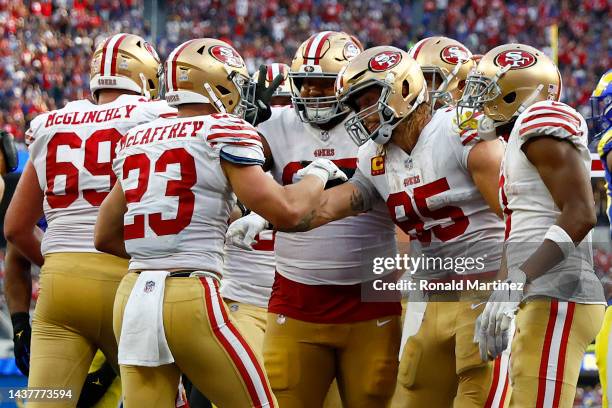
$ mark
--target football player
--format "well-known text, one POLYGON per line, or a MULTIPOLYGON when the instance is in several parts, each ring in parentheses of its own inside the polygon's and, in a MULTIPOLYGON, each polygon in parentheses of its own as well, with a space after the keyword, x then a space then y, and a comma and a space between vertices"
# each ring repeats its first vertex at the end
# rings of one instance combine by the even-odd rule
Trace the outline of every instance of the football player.
POLYGON ((244 112, 241 89, 249 78, 243 58, 225 42, 212 39, 195 39, 182 44, 171 52, 166 63, 167 102, 178 107, 179 118, 160 119, 133 129, 121 140, 113 167, 119 181, 102 205, 96 226, 95 243, 97 249, 130 259, 130 271, 122 281, 117 293, 114 312, 114 329, 119 342, 119 360, 126 407, 169 406, 173 403, 181 371, 218 407, 277 407, 261 362, 236 327, 219 292, 219 280, 222 272, 224 239, 230 212, 235 202, 235 194, 241 202, 279 226, 292 227, 318 203, 327 180, 346 176, 330 161, 321 159, 312 163, 299 173, 304 179, 294 186, 281 187, 263 172, 264 155, 261 140, 254 127, 233 114, 244 112))
MULTIPOLYGON (((597 151, 603 165, 606 180, 607 198, 607 214, 611 224, 610 230, 612 238, 612 154, 609 154, 612 150, 612 69, 610 69, 601 78, 592 95, 591 100, 594 140, 598 140, 597 145, 597 151)), ((610 338, 612 331, 612 308, 607 307, 602 328, 596 338, 596 356, 603 397, 603 407, 607 408, 612 397, 612 373, 608 368, 607 359, 611 352, 612 342, 610 338)), ((607 275, 603 278, 606 297, 609 306, 612 300, 612 283, 609 275, 612 271, 605 271, 607 275)))
MULTIPOLYGON (((478 257, 486 254, 487 260, 479 270, 464 271, 463 276, 444 270, 420 271, 423 279, 492 279, 499 268, 503 227, 498 217, 490 208, 497 210, 497 178, 503 147, 497 142, 479 142, 475 131, 463 136, 455 122, 454 108, 438 110, 432 119, 425 81, 419 66, 407 53, 394 47, 376 47, 367 50, 353 59, 337 78, 337 95, 342 103, 357 112, 345 121, 344 126, 357 145, 363 145, 359 151, 357 170, 350 181, 326 191, 319 207, 300 223, 300 229, 311 229, 347 217, 370 211, 381 204, 387 207, 388 217, 407 233, 414 234, 423 245, 423 251, 435 256, 444 251, 447 257, 466 256, 478 257)), ((406 406, 440 406, 481 407, 490 402, 503 400, 505 371, 498 366, 494 380, 494 366, 480 359, 477 346, 471 341, 475 320, 482 307, 474 306, 469 292, 431 292, 420 331, 408 340, 401 359, 399 376, 402 387, 398 401, 406 406)))
POLYGON ((98 46, 92 57, 90 87, 95 104, 86 99, 70 102, 62 109, 41 114, 34 119, 26 135, 31 157, 24 170, 8 210, 4 227, 7 239, 31 262, 41 266, 40 293, 34 313, 28 387, 71 390, 72 399, 60 401, 30 401, 29 406, 75 406, 96 350, 100 348, 117 372, 117 345, 112 328, 112 308, 116 290, 127 269, 127 262, 119 258, 100 253, 93 247, 93 232, 99 206, 116 180, 111 168, 116 145, 127 130, 136 125, 150 121, 161 115, 174 114, 165 102, 149 102, 149 97, 155 97, 159 90, 158 76, 161 65, 156 52, 144 39, 135 35, 122 33, 111 36, 98 46), (49 225, 41 241, 36 224, 44 213, 49 225))
POLYGON ((491 128, 510 129, 499 185, 506 226, 504 263, 507 267, 507 280, 492 294, 479 320, 479 328, 475 333, 483 358, 496 358, 509 344, 509 327, 515 315, 515 331, 511 347, 510 375, 513 389, 509 407, 572 407, 583 354, 600 329, 603 319, 605 300, 602 285, 593 270, 591 232, 596 220, 590 179, 591 159, 587 144, 588 130, 584 118, 574 109, 559 101, 562 88, 560 73, 554 63, 540 50, 521 44, 509 44, 494 48, 483 56, 476 69, 468 78, 463 98, 458 106, 480 109, 492 123, 491 128))
MULTIPOLYGON (((243 241, 235 242, 231 240, 227 241, 224 250, 225 256, 221 294, 225 300, 231 313, 244 336, 255 352, 261 355, 263 348, 263 339, 266 325, 267 309, 275 273, 274 240, 274 232, 269 229, 250 235, 246 234, 243 241)), ((279 74, 283 76, 283 80, 272 96, 271 105, 278 107, 290 105, 291 101, 291 91, 287 77, 290 68, 285 64, 273 63, 267 66, 264 84, 268 87, 272 85, 273 79, 279 74)), ((264 219, 254 213, 249 213, 246 217, 255 217, 265 223, 264 219)), ((253 81, 257 82, 259 78, 259 71, 253 75, 253 81)))
POLYGON ((434 110, 447 105, 455 105, 456 101, 460 98, 465 85, 466 78, 475 65, 472 54, 464 45, 453 39, 440 36, 434 36, 423 39, 414 45, 409 51, 409 55, 419 63, 427 83, 431 105, 434 110))
MULTIPOLYGON (((264 359, 272 387, 280 405, 284 407, 322 407, 332 381, 336 379, 345 406, 385 406, 392 395, 397 374, 397 355, 399 348, 401 307, 398 300, 391 302, 364 302, 361 298, 361 284, 375 278, 371 273, 372 258, 379 256, 394 256, 396 248, 394 227, 386 215, 383 204, 362 217, 343 220, 313 231, 293 234, 276 233, 275 251, 277 271, 268 308, 269 313, 264 342, 264 359)), ((339 106, 334 93, 334 83, 338 74, 363 48, 351 36, 343 32, 323 31, 312 36, 300 45, 292 62, 290 72, 293 107, 274 109, 271 118, 258 126, 268 155, 266 164, 278 182, 288 186, 296 182, 296 173, 309 163, 321 157, 329 158, 348 174, 353 174, 357 164, 357 147, 351 142, 343 125, 348 112, 339 106)), ((239 221, 227 232, 230 239, 252 229, 261 230, 263 224, 256 225, 248 219, 239 221)))

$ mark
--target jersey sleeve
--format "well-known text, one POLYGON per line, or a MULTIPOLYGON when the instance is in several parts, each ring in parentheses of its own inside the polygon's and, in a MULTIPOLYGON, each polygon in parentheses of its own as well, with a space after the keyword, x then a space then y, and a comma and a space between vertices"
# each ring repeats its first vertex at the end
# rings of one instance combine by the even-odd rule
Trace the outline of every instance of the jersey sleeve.
POLYGON ((25 133, 25 140, 26 146, 30 147, 34 143, 37 138, 40 138, 40 135, 44 118, 48 116, 48 113, 44 113, 34 118, 30 123, 29 127, 25 133))
POLYGON ((452 118, 450 121, 451 125, 449 130, 451 139, 449 143, 454 151, 456 157, 461 166, 462 167, 467 170, 467 164, 469 155, 473 147, 482 140, 479 136, 478 131, 478 124, 484 117, 483 113, 470 111, 465 112, 461 118, 458 118, 453 110, 450 114, 452 118), (461 126, 459 126, 458 121, 460 121, 461 126))
POLYGON ((263 165, 265 161, 261 137, 255 128, 243 120, 230 115, 212 115, 216 119, 210 127, 207 136, 207 141, 212 144, 220 146, 220 157, 225 160, 235 164, 250 165, 263 165))
POLYGON ((607 131, 604 135, 600 140, 598 144, 598 154, 601 158, 605 160, 606 156, 612 151, 612 128, 607 130, 607 131))
POLYGON ((140 122, 142 123, 160 118, 173 118, 177 117, 177 110, 167 104, 165 100, 158 100, 154 101, 141 102, 139 106, 142 113, 144 120, 140 122))
POLYGON ((574 109, 563 103, 557 102, 546 101, 530 106, 521 116, 518 130, 519 144, 521 146, 528 141, 534 138, 542 136, 551 136, 558 139, 570 142, 577 147, 582 146, 586 143, 585 139, 588 132, 585 119, 574 109))

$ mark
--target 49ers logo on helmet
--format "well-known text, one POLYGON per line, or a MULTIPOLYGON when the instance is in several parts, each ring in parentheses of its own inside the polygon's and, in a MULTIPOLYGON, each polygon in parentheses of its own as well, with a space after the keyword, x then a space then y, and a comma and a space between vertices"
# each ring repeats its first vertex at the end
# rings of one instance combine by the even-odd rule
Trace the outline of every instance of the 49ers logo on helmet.
POLYGON ((232 48, 228 46, 217 45, 209 48, 209 53, 216 59, 221 62, 234 67, 239 68, 244 66, 244 63, 240 55, 232 48))
POLYGON ((453 46, 448 46, 443 49, 440 54, 441 59, 446 62, 450 64, 455 65, 460 61, 466 61, 470 59, 470 55, 469 51, 465 48, 458 45, 451 45, 453 46))
POLYGON ((352 59, 360 53, 360 50, 358 46, 351 41, 347 41, 343 49, 343 55, 347 60, 351 60, 352 59))
POLYGON ((384 51, 371 58, 369 62, 369 69, 375 72, 380 72, 388 70, 395 66, 401 61, 402 57, 399 52, 391 51, 384 51))
POLYGON ((522 69, 527 68, 535 64, 537 60, 535 56, 529 52, 522 50, 510 50, 502 52, 495 57, 494 62, 497 66, 503 67, 509 65, 511 70, 518 69, 522 69))

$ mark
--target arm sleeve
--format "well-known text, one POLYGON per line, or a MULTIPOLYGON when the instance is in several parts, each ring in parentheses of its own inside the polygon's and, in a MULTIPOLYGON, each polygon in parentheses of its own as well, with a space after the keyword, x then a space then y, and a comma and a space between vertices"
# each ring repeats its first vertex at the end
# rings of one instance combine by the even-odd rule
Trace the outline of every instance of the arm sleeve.
POLYGON ((382 201, 382 198, 379 194, 376 188, 369 178, 361 171, 361 169, 357 168, 352 178, 348 182, 354 185, 360 192, 363 198, 364 202, 364 208, 368 210, 372 208, 374 204, 378 201, 382 201))

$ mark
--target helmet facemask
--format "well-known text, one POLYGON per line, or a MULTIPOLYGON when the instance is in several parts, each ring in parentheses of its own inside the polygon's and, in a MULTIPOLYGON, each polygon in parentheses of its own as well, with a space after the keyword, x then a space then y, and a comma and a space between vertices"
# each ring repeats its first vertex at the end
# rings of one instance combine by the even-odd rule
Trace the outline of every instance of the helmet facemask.
POLYGON ((476 73, 470 74, 466 80, 465 86, 462 97, 457 102, 457 107, 456 111, 457 117, 457 122, 460 129, 462 129, 466 122, 471 120, 471 114, 467 114, 466 109, 470 111, 482 111, 485 103, 492 102, 503 93, 498 83, 499 80, 510 68, 509 64, 499 69, 492 79, 484 75, 476 73))
POLYGON ((317 79, 327 79, 333 81, 337 79, 337 74, 321 73, 310 74, 306 73, 296 73, 290 72, 289 75, 292 92, 291 100, 295 109, 302 122, 318 125, 329 123, 330 121, 347 113, 347 110, 342 108, 335 95, 315 97, 305 97, 301 96, 302 87, 304 80, 308 78, 317 79))
POLYGON ((421 69, 426 79, 432 111, 432 112, 439 107, 441 107, 455 104, 455 101, 449 89, 449 85, 456 77, 461 68, 463 63, 462 61, 458 61, 453 71, 446 75, 441 68, 436 66, 422 66, 421 69))
POLYGON ((393 91, 392 86, 387 82, 376 80, 372 80, 365 83, 361 86, 349 91, 341 101, 342 105, 346 106, 352 110, 355 114, 350 115, 344 125, 354 143, 359 147, 371 139, 378 144, 384 145, 389 141, 395 128, 405 119, 423 102, 427 100, 427 87, 423 87, 419 95, 405 116, 397 118, 395 110, 388 104, 393 91), (357 107, 354 102, 361 94, 371 87, 381 87, 381 92, 378 101, 372 105, 357 111, 357 107), (367 119, 373 115, 377 115, 379 123, 375 130, 369 131, 366 125, 367 119))

